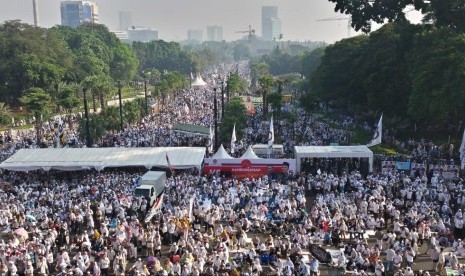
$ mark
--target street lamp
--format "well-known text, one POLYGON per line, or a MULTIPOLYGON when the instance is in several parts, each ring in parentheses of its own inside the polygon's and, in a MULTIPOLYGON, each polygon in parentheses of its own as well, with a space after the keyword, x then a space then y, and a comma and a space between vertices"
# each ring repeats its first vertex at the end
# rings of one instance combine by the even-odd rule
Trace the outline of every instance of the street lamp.
POLYGON ((214 151, 215 153, 218 148, 218 118, 217 99, 217 90, 215 86, 214 91, 214 141, 214 151))
POLYGON ((145 104, 145 115, 148 116, 149 114, 148 109, 148 105, 147 88, 147 81, 146 74, 144 74, 144 88, 145 104))
POLYGON ((120 81, 118 81, 118 89, 119 103, 119 107, 120 123, 120 131, 122 132, 124 130, 123 126, 123 122, 122 105, 122 96, 121 92, 122 86, 120 81))
POLYGON ((86 141, 86 145, 89 149, 92 145, 90 137, 89 117, 88 111, 87 94, 87 88, 83 88, 83 97, 84 105, 85 123, 86 141))
POLYGON ((221 112, 221 116, 222 120, 224 118, 225 104, 224 90, 225 86, 225 80, 221 80, 221 108, 222 108, 221 112))

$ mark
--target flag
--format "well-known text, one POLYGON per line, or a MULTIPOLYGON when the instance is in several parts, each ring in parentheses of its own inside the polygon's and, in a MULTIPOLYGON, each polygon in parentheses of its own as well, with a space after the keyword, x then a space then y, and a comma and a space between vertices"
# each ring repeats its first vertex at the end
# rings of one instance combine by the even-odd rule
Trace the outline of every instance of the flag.
POLYGON ((170 170, 171 171, 175 170, 174 169, 173 166, 172 166, 167 152, 166 155, 166 159, 168 167, 170 170))
POLYGON ((321 170, 319 168, 317 171, 318 176, 319 175, 321 175, 321 170))
POLYGON ((120 196, 118 197, 120 204, 120 205, 124 206, 128 208, 131 206, 131 199, 127 196, 120 196))
POLYGON ((234 154, 235 150, 236 135, 235 124, 234 124, 231 140, 231 154, 234 154))
POLYGON ((57 147, 60 148, 63 143, 64 145, 63 138, 64 133, 63 126, 63 122, 61 116, 62 115, 59 115, 58 122, 58 128, 57 143, 57 147))
POLYGON ((185 103, 184 108, 185 113, 188 114, 189 114, 190 110, 187 104, 188 103, 185 103))
POLYGON ((270 126, 268 140, 268 153, 271 154, 274 141, 274 129, 273 120, 273 116, 271 117, 270 126))
POLYGON ((193 74, 194 73, 190 72, 190 77, 192 82, 194 79, 193 74))
POLYGON ((382 140, 382 121, 383 115, 381 115, 380 119, 377 126, 375 133, 372 139, 367 145, 367 147, 375 146, 376 145, 381 144, 382 140))
POLYGON ((193 221, 193 209, 195 197, 193 195, 190 199, 189 204, 189 221, 193 221))
POLYGON ((464 169, 465 167, 465 130, 464 128, 464 132, 461 145, 459 149, 461 164, 461 168, 464 169))
POLYGON ((162 193, 159 194, 155 200, 150 210, 145 219, 145 221, 146 223, 150 221, 154 215, 158 213, 161 208, 163 201, 165 190, 163 190, 162 193))
POLYGON ((212 127, 210 124, 209 132, 208 147, 209 153, 213 153, 213 140, 214 132, 212 131, 212 127))

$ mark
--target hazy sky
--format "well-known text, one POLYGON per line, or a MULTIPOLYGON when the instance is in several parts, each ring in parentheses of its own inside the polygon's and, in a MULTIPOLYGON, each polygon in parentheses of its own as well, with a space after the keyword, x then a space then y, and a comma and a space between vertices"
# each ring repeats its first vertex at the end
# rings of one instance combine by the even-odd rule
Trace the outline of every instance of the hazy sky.
MULTIPOLYGON (((206 36, 206 25, 218 25, 223 26, 224 40, 234 40, 243 36, 234 31, 247 30, 249 23, 257 34, 261 36, 261 6, 269 5, 278 6, 278 13, 282 26, 283 40, 305 40, 333 42, 347 37, 347 20, 317 22, 317 19, 347 17, 334 12, 334 4, 324 0, 163 0, 93 0, 99 5, 100 23, 107 25, 110 30, 117 30, 119 26, 118 12, 123 11, 128 11, 132 13, 133 25, 149 27, 158 30, 160 39, 167 40, 183 40, 187 38, 187 29, 202 29, 204 40, 206 36)), ((11 1, 1 0, 0 21, 19 19, 26 23, 33 24, 32 0, 17 0, 11 1)), ((61 23, 60 14, 60 0, 38 0, 40 12, 40 26, 49 27, 61 23)), ((352 36, 356 33, 352 30, 352 36)))

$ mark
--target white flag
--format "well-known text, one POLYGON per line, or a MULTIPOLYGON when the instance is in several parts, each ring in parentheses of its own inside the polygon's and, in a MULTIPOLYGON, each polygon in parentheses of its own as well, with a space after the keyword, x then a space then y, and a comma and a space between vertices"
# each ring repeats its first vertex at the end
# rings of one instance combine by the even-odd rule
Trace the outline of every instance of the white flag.
POLYGON ((58 128, 57 143, 57 148, 61 148, 62 141, 61 141, 63 137, 64 133, 63 127, 63 123, 61 115, 59 115, 58 122, 58 128))
POLYGON ((213 153, 213 140, 214 132, 212 130, 212 126, 210 125, 209 131, 208 148, 210 154, 213 153))
POLYGON ((192 223, 193 219, 193 208, 194 204, 195 196, 193 196, 190 198, 189 205, 189 221, 191 221, 192 223))
POLYGON ((188 114, 189 114, 190 109, 189 108, 187 104, 185 102, 184 109, 185 113, 188 114))
POLYGON ((367 145, 367 147, 375 146, 376 145, 381 144, 382 140, 382 121, 383 115, 381 115, 380 119, 377 126, 375 133, 372 139, 367 145))
POLYGON ((235 124, 234 124, 231 140, 231 154, 234 154, 235 150, 236 135, 235 124))
POLYGON ((461 168, 464 169, 465 167, 465 130, 464 128, 464 132, 461 145, 459 149, 461 164, 461 168))
POLYGON ((193 74, 194 73, 190 72, 190 77, 192 82, 194 79, 193 74))
POLYGON ((271 154, 274 141, 274 129, 273 120, 273 116, 271 117, 270 126, 268 140, 268 153, 271 154))

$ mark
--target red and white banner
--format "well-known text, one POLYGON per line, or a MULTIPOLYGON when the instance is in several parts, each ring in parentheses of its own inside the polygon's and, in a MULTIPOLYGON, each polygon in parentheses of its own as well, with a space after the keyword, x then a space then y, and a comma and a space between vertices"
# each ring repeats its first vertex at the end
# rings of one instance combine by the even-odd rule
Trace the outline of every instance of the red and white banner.
POLYGON ((204 161, 204 172, 208 174, 213 174, 219 172, 223 172, 230 173, 238 178, 254 178, 273 173, 288 173, 292 174, 296 172, 296 163, 295 159, 218 159, 206 158, 204 161))

